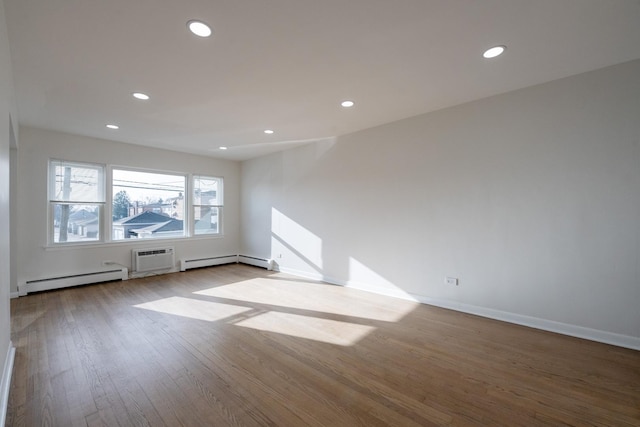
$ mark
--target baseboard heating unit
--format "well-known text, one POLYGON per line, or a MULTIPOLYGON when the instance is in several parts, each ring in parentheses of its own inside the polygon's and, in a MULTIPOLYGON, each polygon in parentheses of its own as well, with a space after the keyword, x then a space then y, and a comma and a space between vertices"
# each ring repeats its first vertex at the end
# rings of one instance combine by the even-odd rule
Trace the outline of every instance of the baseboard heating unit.
POLYGON ((226 256, 207 257, 192 259, 186 259, 180 260, 180 271, 185 271, 189 269, 205 267, 233 263, 238 263, 238 255, 228 255, 226 256))
POLYGON ((248 256, 244 255, 238 255, 238 262, 241 263, 247 264, 264 268, 268 270, 273 270, 274 266, 274 263, 272 259, 268 259, 248 256))
POLYGON ((20 295, 25 295, 32 292, 37 292, 74 286, 128 279, 128 268, 118 268, 111 270, 85 273, 56 277, 26 281, 25 283, 20 284, 18 290, 20 295))

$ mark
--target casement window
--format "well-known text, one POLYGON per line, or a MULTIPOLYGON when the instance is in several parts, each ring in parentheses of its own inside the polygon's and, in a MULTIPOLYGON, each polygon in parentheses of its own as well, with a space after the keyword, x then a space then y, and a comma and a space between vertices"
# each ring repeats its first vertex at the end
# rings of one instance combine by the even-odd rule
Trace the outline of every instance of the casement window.
POLYGON ((89 242, 102 241, 105 198, 105 167, 101 165, 69 162, 58 160, 51 160, 49 164, 49 242, 54 244, 72 242, 89 242))
POLYGON ((55 245, 59 244, 125 241, 137 239, 181 238, 195 236, 213 236, 222 234, 223 179, 218 177, 171 173, 115 167, 86 163, 50 160, 49 167, 49 243, 55 245))
POLYGON ((193 183, 192 201, 194 228, 194 235, 213 234, 220 234, 223 204, 223 183, 222 178, 202 176, 193 176, 193 183))

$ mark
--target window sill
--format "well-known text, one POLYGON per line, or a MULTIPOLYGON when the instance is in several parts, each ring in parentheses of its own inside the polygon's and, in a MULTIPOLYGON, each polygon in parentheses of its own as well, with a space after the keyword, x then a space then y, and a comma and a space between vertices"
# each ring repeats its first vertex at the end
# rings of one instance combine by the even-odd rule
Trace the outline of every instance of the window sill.
POLYGON ((224 234, 217 234, 213 235, 201 235, 185 237, 164 238, 152 239, 131 239, 103 242, 73 242, 61 244, 52 244, 42 247, 46 251, 51 251, 77 249, 98 248, 106 248, 123 246, 128 247, 153 246, 159 246, 179 242, 185 242, 203 240, 215 240, 224 238, 224 234))

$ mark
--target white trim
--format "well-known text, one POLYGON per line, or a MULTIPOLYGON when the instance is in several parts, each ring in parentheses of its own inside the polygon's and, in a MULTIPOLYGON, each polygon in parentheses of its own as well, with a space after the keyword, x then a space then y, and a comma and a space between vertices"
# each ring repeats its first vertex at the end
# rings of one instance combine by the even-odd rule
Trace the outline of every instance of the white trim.
POLYGON ((324 281, 331 284, 343 286, 392 297, 413 301, 488 318, 538 329, 584 339, 636 350, 640 350, 640 337, 626 335, 568 324, 494 309, 447 300, 437 299, 415 294, 407 293, 398 289, 376 288, 370 285, 357 282, 339 280, 316 273, 312 273, 286 268, 280 268, 276 265, 277 271, 309 279, 324 281))
POLYGON ((296 276, 307 279, 320 281, 324 281, 331 284, 344 285, 343 282, 334 281, 330 278, 318 273, 312 273, 305 271, 293 269, 285 267, 284 268, 280 267, 277 263, 274 263, 273 270, 279 272, 296 276))
POLYGON ((179 268, 174 267, 170 269, 151 270, 149 271, 137 272, 133 271, 129 273, 128 278, 131 279, 148 278, 146 277, 158 276, 162 275, 175 273, 179 272, 179 268))
POLYGON ((428 298, 423 296, 413 295, 422 303, 471 314, 520 325, 542 330, 589 340, 631 349, 636 350, 640 350, 640 337, 636 337, 605 331, 578 326, 550 320, 523 315, 477 306, 452 301, 428 298))
POLYGON ((8 402, 12 375, 15 357, 15 348, 10 340, 9 346, 5 360, 1 383, 0 384, 0 426, 4 426, 6 419, 8 402))
POLYGON ((55 246, 42 246, 40 247, 46 251, 66 250, 75 249, 100 248, 108 247, 125 246, 135 247, 153 244, 162 244, 164 243, 171 244, 177 241, 186 241, 208 239, 218 239, 226 237, 221 234, 201 234, 196 236, 182 236, 158 238, 134 239, 126 239, 114 241, 92 242, 68 242, 59 244, 55 244, 55 246))

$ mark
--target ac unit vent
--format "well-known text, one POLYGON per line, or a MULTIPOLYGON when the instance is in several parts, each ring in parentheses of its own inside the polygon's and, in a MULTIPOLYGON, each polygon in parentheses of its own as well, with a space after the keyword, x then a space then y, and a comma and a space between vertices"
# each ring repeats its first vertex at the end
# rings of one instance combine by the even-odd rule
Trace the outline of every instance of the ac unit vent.
POLYGON ((142 251, 138 251, 138 256, 147 256, 152 255, 165 254, 169 252, 172 252, 172 249, 171 249, 163 248, 165 249, 148 250, 142 251))

